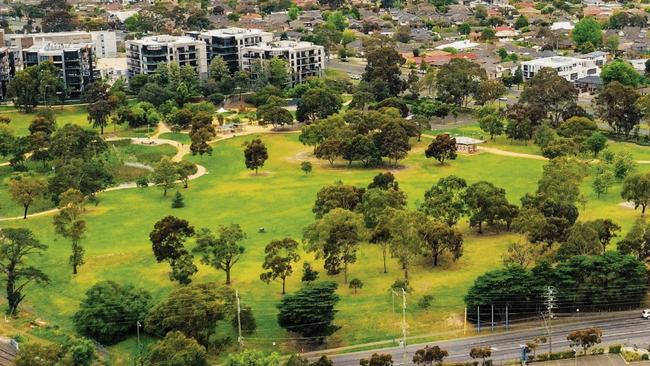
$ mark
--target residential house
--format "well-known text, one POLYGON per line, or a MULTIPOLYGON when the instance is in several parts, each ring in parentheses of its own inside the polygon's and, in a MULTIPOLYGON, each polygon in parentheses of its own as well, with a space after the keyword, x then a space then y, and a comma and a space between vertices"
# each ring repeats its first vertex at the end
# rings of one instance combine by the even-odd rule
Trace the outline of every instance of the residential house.
POLYGON ((495 28, 495 37, 501 42, 508 42, 512 41, 517 34, 517 33, 514 28, 513 28, 509 26, 498 26, 496 27, 495 28))
POLYGON ((551 68, 557 71, 558 75, 570 81, 574 82, 579 79, 589 76, 596 76, 600 74, 601 69, 595 62, 587 58, 570 57, 560 56, 550 56, 552 57, 541 58, 522 62, 522 66, 523 76, 526 81, 531 78, 543 68, 551 68))

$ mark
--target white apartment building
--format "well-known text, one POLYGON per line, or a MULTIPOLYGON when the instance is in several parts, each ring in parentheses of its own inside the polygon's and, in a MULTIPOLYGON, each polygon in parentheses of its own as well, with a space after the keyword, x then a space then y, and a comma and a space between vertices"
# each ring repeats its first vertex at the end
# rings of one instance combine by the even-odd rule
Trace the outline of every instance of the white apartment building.
POLYGON ((188 65, 194 68, 200 78, 206 78, 208 70, 208 62, 205 43, 192 37, 180 36, 159 35, 147 37, 137 40, 126 41, 127 61, 127 73, 129 77, 139 74, 151 74, 156 72, 158 64, 162 63, 167 64, 173 62, 182 67, 188 65))
POLYGON ((242 48, 273 41, 273 34, 257 29, 248 29, 233 27, 220 29, 210 30, 199 32, 188 32, 187 35, 205 42, 208 62, 211 62, 214 57, 221 56, 228 64, 231 71, 238 71, 241 63, 242 48))
POLYGON ((557 71, 558 75, 572 82, 588 76, 595 76, 600 75, 601 69, 594 60, 587 58, 570 57, 560 56, 552 56, 528 61, 522 62, 522 70, 524 79, 527 80, 531 78, 543 68, 551 68, 557 71))
POLYGON ((79 44, 79 45, 92 44, 94 54, 96 58, 113 58, 117 57, 117 46, 116 33, 112 31, 95 31, 91 32, 79 31, 73 31, 69 32, 36 33, 20 34, 3 34, 4 45, 19 51, 35 46, 42 46, 46 44, 66 44, 70 45, 79 44))
POLYGON ((323 46, 315 45, 310 42, 278 41, 274 42, 262 43, 258 45, 245 47, 242 50, 242 60, 240 66, 242 70, 254 71, 254 64, 264 65, 263 60, 268 60, 277 57, 286 61, 290 70, 292 84, 301 83, 307 78, 315 76, 319 77, 323 75, 325 68, 325 52, 323 46))

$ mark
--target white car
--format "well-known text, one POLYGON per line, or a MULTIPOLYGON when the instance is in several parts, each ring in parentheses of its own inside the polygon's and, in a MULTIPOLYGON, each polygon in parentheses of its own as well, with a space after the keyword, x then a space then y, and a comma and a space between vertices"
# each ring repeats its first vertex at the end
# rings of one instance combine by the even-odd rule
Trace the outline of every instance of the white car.
POLYGON ((646 319, 650 319, 650 309, 646 309, 642 311, 642 315, 641 313, 642 318, 646 319))

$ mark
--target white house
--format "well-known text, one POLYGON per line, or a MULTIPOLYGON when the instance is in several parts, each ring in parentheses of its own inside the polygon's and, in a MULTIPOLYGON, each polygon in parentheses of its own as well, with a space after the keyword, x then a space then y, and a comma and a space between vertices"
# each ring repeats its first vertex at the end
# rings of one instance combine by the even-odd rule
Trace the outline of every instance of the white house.
POLYGON ((600 74, 601 70, 594 60, 585 58, 558 56, 552 56, 528 61, 522 62, 522 70, 524 79, 526 80, 531 78, 543 68, 551 68, 557 71, 558 75, 570 81, 574 82, 579 79, 589 76, 600 74))

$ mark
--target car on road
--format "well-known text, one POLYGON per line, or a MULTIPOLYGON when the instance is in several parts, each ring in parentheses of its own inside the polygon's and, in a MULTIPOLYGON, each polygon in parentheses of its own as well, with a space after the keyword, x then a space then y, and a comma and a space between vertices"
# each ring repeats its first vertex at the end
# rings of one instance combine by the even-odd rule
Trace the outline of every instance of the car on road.
POLYGON ((359 80, 361 79, 361 75, 350 73, 349 72, 349 77, 353 80, 359 80))
POLYGON ((646 309, 642 311, 642 315, 641 313, 642 318, 646 319, 650 319, 650 309, 646 309))

